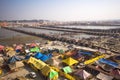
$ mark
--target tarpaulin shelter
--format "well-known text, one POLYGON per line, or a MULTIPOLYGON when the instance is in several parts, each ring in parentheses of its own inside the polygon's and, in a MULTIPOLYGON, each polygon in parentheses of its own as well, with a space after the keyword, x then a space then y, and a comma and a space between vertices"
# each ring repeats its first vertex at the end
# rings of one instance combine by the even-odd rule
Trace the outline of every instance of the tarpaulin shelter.
POLYGON ((75 74, 75 75, 79 76, 82 80, 86 80, 87 78, 91 76, 91 74, 86 71, 82 69, 82 70, 77 71, 75 74))
POLYGON ((40 52, 40 51, 39 47, 32 47, 34 48, 30 48, 30 52, 40 52))
POLYGON ((57 80, 58 76, 58 72, 57 72, 53 70, 51 70, 49 74, 49 78, 53 80, 57 80))
POLYGON ((96 77, 101 80, 112 80, 113 78, 114 77, 101 73, 99 73, 96 77))
POLYGON ((15 50, 11 47, 5 47, 5 51, 8 52, 8 51, 12 51, 15 50))
POLYGON ((39 59, 44 55, 42 53, 38 52, 37 52, 34 57, 38 59, 39 59))
POLYGON ((10 57, 14 56, 15 54, 16 56, 16 52, 12 50, 9 51, 5 54, 10 57))
POLYGON ((71 66, 67 66, 63 68, 63 71, 66 73, 71 73, 72 71, 73 70, 69 67, 71 66))
POLYGON ((30 57, 28 61, 28 63, 30 63, 34 65, 34 67, 40 70, 47 65, 44 63, 44 62, 33 57, 30 57))
POLYGON ((18 45, 15 47, 16 52, 20 52, 22 50, 22 46, 18 45))
POLYGON ((76 55, 77 51, 73 50, 71 51, 69 51, 64 54, 67 56, 69 56, 76 55))
POLYGON ((70 66, 74 64, 78 63, 78 61, 70 57, 62 61, 63 62, 70 66))
POLYGON ((30 47, 36 47, 38 45, 36 43, 32 43, 31 42, 30 47))
POLYGON ((42 57, 39 58, 40 60, 45 61, 49 60, 52 56, 51 54, 46 55, 44 54, 43 53, 42 57))
POLYGON ((103 58, 98 61, 105 64, 107 64, 116 68, 117 68, 119 64, 109 60, 103 58))
POLYGON ((77 52, 84 55, 88 55, 91 56, 93 54, 90 52, 88 52, 80 50, 77 52))
POLYGON ((19 68, 24 66, 25 65, 21 62, 23 61, 18 61, 13 64, 9 64, 9 68, 12 70, 16 68, 19 68))
POLYGON ((14 56, 10 58, 9 57, 8 63, 15 63, 16 61, 20 61, 22 59, 18 58, 20 57, 14 56))
POLYGON ((5 47, 1 45, 0 46, 0 51, 2 51, 5 47))

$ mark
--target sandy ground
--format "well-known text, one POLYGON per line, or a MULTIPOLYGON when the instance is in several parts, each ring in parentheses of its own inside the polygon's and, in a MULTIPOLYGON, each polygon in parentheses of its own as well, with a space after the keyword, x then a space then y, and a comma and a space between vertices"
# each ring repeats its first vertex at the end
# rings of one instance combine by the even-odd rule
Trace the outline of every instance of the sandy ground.
POLYGON ((26 43, 37 42, 41 42, 48 41, 44 39, 39 37, 33 36, 24 36, 26 37, 20 36, 16 36, 18 37, 6 38, 4 39, 0 39, 0 44, 3 45, 8 45, 19 44, 23 43, 22 44, 26 43))
POLYGON ((0 79, 7 80, 12 80, 16 78, 17 77, 21 77, 21 76, 25 77, 29 80, 43 80, 39 73, 34 70, 29 66, 25 66, 22 68, 18 69, 18 71, 14 72, 9 74, 4 77, 3 77, 0 79), (38 76, 34 79, 30 78, 29 73, 31 72, 35 72, 37 75, 38 76))

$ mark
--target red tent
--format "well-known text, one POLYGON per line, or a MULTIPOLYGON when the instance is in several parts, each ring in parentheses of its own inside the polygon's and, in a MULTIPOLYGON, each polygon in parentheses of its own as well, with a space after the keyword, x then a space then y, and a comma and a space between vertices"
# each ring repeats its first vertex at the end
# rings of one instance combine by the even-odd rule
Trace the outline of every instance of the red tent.
POLYGON ((32 43, 31 42, 30 47, 34 47, 38 45, 36 43, 32 43))
POLYGON ((2 51, 5 47, 1 45, 0 46, 0 51, 2 51))

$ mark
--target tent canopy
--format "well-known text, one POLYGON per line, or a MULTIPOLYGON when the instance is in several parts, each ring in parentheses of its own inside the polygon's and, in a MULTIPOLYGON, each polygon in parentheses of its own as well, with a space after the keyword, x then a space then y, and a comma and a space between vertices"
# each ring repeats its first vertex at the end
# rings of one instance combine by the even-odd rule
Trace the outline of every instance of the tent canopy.
POLYGON ((52 57, 52 55, 50 54, 47 55, 43 54, 42 57, 38 58, 41 59, 39 60, 46 61, 52 57))
POLYGON ((20 61, 22 59, 18 58, 20 57, 15 56, 11 57, 8 61, 8 63, 13 63, 17 61, 20 61))
POLYGON ((75 73, 75 75, 77 75, 82 79, 86 80, 91 74, 87 72, 84 70, 80 70, 75 73))
POLYGON ((38 59, 39 59, 44 55, 42 53, 38 52, 37 52, 34 57, 38 59))
POLYGON ((71 73, 72 71, 73 70, 69 67, 71 66, 67 66, 63 68, 63 71, 66 73, 71 73))
POLYGON ((0 51, 4 49, 4 46, 0 45, 0 51))
POLYGON ((49 77, 51 79, 52 79, 57 76, 58 76, 58 72, 57 72, 53 70, 51 70, 49 77))
POLYGON ((92 54, 93 53, 89 52, 79 50, 78 53, 85 55, 87 55, 91 56, 92 54))
POLYGON ((34 48, 30 48, 30 52, 40 52, 40 51, 39 47, 32 47, 34 48))
POLYGON ((116 68, 118 67, 118 63, 113 62, 109 60, 103 58, 98 61, 105 64, 107 64, 116 68))
POLYGON ((32 43, 31 42, 30 47, 34 47, 38 45, 36 43, 32 43))
POLYGON ((70 66, 76 63, 78 63, 78 61, 70 57, 62 61, 63 62, 70 66))

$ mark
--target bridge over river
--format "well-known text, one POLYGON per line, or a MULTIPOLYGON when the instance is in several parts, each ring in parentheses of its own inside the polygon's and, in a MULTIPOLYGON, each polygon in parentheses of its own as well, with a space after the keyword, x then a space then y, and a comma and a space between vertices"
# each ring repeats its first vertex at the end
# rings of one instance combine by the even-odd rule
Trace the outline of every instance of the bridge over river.
MULTIPOLYGON (((3 28, 7 29, 18 32, 27 34, 40 37, 50 40, 54 40, 52 41, 56 40, 69 43, 71 44, 75 44, 76 45, 88 47, 93 48, 99 49, 100 48, 106 50, 110 50, 103 47, 96 45, 95 45, 81 41, 81 40, 72 39, 64 37, 57 35, 59 36, 53 35, 51 35, 47 33, 40 33, 28 31, 15 28, 5 27, 3 28)), ((102 34, 102 30, 99 30, 98 33, 100 34, 94 34, 97 35, 101 35, 99 36, 103 35, 106 36, 106 35, 111 36, 113 35, 115 37, 120 37, 119 34, 119 29, 118 32, 112 33, 110 34, 112 35, 109 35, 109 33, 105 35, 104 34, 102 34)), ((56 29, 57 28, 52 28, 50 29, 47 27, 42 28, 44 27, 28 27, 30 28, 43 29, 47 30, 51 30, 55 31, 56 29)), ((66 31, 71 32, 75 33, 75 30, 74 28, 73 30, 71 29, 66 30, 68 29, 61 29, 61 28, 57 30, 57 31, 61 30, 59 31, 68 32, 66 31)), ((83 30, 83 34, 84 33, 88 32, 86 33, 88 34, 90 32, 94 32, 94 33, 98 31, 96 30, 97 31, 91 30, 90 31, 88 30, 85 31, 87 32, 84 32, 85 30, 83 30)), ((120 53, 119 52, 112 50, 109 51, 116 53, 120 53)), ((78 32, 78 30, 76 30, 77 34, 78 32)), ((115 28, 114 30, 116 30, 115 28)), ((82 33, 81 31, 80 33, 82 33)))

